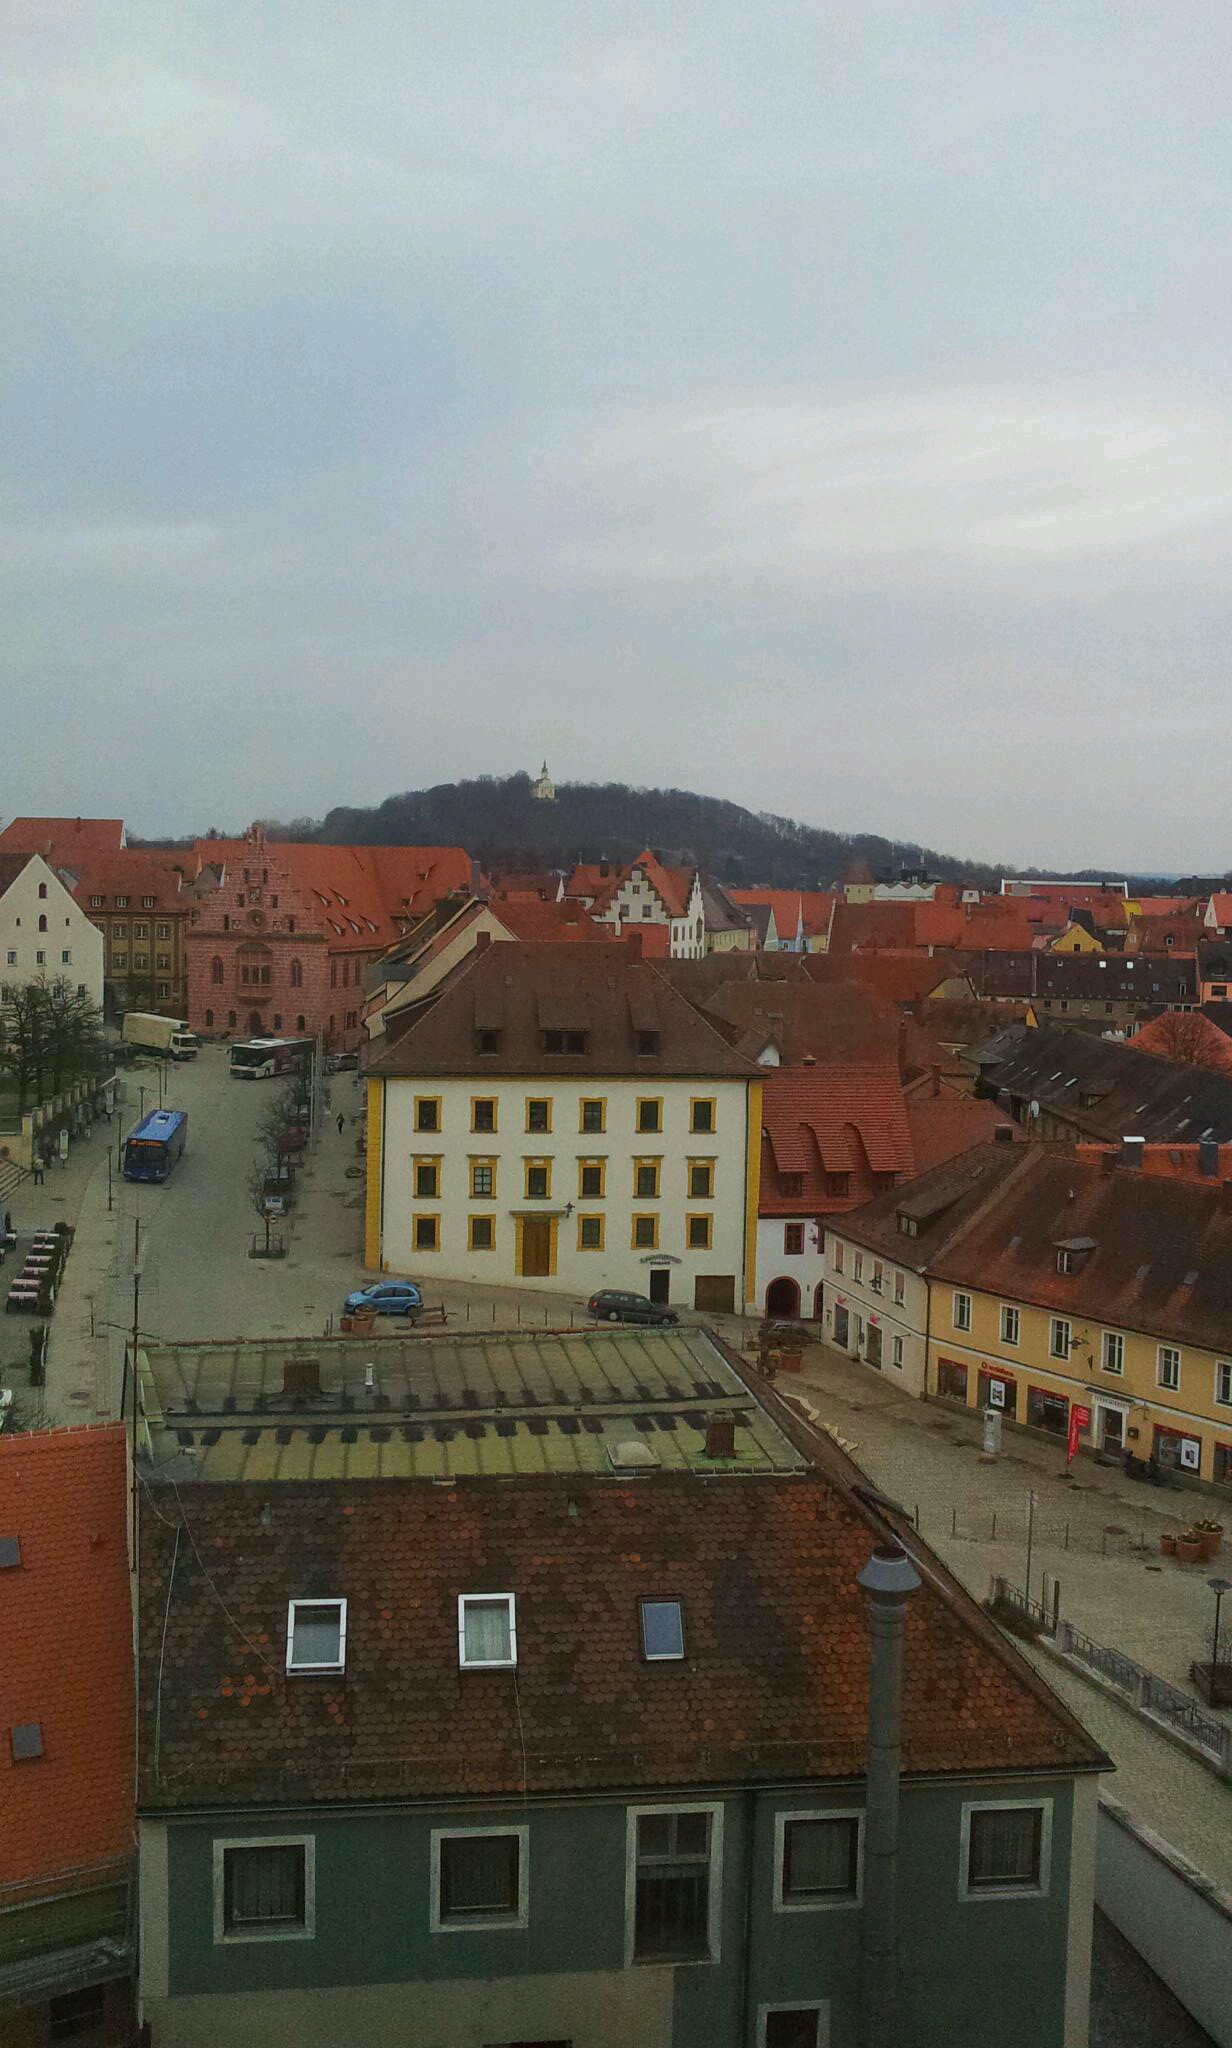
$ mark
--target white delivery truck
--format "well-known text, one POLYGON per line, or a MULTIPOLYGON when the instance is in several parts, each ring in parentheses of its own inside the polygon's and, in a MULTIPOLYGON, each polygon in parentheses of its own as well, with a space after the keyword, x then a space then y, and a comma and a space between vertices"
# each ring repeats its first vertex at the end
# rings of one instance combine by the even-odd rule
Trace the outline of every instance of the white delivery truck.
POLYGON ((121 1035, 123 1042, 145 1053, 181 1060, 196 1058, 198 1051, 198 1040, 185 1021, 167 1018, 153 1013, 132 1012, 124 1016, 121 1035))

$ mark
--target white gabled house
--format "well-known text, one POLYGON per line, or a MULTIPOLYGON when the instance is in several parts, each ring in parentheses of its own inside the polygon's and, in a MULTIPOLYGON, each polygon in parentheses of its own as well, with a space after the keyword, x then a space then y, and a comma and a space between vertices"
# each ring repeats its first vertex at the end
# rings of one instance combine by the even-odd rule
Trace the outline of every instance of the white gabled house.
POLYGON ((0 998, 7 996, 7 991, 45 980, 51 982, 62 977, 101 1009, 103 998, 104 936, 79 907, 59 877, 40 854, 0 853, 0 998))

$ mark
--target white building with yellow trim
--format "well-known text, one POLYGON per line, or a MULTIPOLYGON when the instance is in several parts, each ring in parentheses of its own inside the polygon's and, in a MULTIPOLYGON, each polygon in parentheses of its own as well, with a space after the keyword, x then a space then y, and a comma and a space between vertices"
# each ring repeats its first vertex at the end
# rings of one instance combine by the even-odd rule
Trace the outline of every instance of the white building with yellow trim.
POLYGON ((636 938, 623 945, 481 945, 448 980, 428 1010, 368 1058, 366 1261, 370 1269, 412 1275, 430 1295, 436 1277, 590 1295, 602 1288, 630 1289, 676 1307, 737 1312, 756 1299, 756 1233, 761 1121, 761 1077, 641 954, 636 938))

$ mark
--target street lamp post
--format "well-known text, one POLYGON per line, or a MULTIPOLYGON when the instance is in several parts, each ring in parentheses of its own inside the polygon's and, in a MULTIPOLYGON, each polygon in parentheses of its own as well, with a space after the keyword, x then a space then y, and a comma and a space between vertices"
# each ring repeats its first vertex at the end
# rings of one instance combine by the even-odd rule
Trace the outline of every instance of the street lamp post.
POLYGON ((1232 1581, 1219 1577, 1213 1577, 1206 1582, 1215 1595, 1215 1614, 1211 1657, 1212 1677, 1220 1661, 1219 1653, 1220 1631, 1220 1616, 1222 1600, 1225 1594, 1232 1590, 1232 1581))

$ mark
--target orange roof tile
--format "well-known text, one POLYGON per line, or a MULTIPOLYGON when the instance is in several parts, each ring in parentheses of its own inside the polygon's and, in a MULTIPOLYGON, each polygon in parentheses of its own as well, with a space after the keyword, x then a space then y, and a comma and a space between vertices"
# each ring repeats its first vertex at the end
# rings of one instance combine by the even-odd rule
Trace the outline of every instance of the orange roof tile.
POLYGON ((70 848, 76 850, 81 857, 110 855, 119 851, 124 845, 124 822, 120 819, 14 817, 0 833, 0 843, 5 849, 47 853, 49 848, 59 847, 63 858, 70 858, 70 848))
POLYGON ((47 1878, 128 1856, 133 1841, 133 1719, 132 1626, 126 1540, 126 1443, 122 1424, 0 1436, 0 1535, 19 1538, 22 1562, 0 1572, 0 1771, 5 1779, 0 1801, 0 1885, 47 1878), (21 1763, 12 1760, 9 1731, 15 1724, 39 1722, 44 1755, 21 1763))
POLYGON ((958 1092, 944 1083, 935 1095, 927 1077, 916 1091, 908 1092, 907 1109, 916 1173, 923 1174, 994 1138, 996 1131, 1005 1127, 1017 1139, 1021 1134, 1015 1124, 993 1101, 958 1092))
POLYGON ((889 1173, 906 1178, 913 1170, 911 1133, 896 1064, 880 1066, 782 1067, 765 1069, 762 1100, 763 1162, 759 1212, 768 1215, 832 1212, 871 1193, 870 1177, 889 1173), (846 1197, 834 1197, 826 1176, 847 1173, 853 1180, 846 1197), (782 1176, 799 1176, 803 1185, 791 1192, 783 1191, 782 1176))

